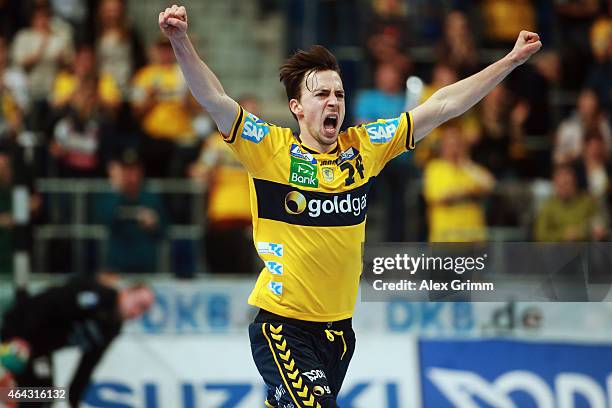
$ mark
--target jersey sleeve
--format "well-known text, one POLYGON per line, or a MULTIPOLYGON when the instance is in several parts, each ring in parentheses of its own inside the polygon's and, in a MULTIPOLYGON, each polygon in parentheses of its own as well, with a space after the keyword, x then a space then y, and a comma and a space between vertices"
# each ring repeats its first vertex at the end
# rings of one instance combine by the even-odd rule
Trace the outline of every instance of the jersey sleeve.
POLYGON ((265 122, 256 116, 239 107, 237 116, 230 132, 228 135, 223 135, 223 138, 233 152, 236 157, 244 166, 251 175, 255 176, 261 173, 274 156, 281 150, 282 146, 286 145, 286 138, 291 134, 291 130, 279 127, 265 122))
POLYGON ((377 173, 391 160, 405 151, 414 149, 413 126, 412 112, 404 112, 399 117, 388 119, 379 119, 378 121, 361 126, 361 136, 370 147, 377 164, 377 173))

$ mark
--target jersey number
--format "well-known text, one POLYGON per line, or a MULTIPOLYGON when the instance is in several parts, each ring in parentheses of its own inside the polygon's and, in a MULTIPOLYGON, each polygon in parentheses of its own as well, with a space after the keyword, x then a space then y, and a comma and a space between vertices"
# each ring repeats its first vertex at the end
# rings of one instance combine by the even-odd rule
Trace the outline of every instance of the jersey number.
POLYGON ((363 179, 364 177, 364 168, 361 155, 358 155, 355 160, 355 167, 349 162, 342 163, 340 166, 341 171, 343 172, 348 169, 348 174, 345 180, 345 186, 351 186, 355 181, 355 170, 357 170, 360 178, 363 179))

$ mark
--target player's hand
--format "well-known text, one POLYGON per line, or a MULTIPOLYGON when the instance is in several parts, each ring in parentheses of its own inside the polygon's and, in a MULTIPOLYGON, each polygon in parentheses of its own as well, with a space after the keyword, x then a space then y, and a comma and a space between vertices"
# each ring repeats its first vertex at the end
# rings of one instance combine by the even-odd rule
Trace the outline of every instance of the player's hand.
POLYGON ((163 34, 170 39, 178 39, 183 38, 187 35, 188 23, 187 13, 184 6, 173 5, 159 14, 159 26, 163 34))
POLYGON ((534 54, 539 51, 542 46, 539 35, 535 33, 527 31, 521 31, 513 49, 509 55, 511 59, 515 64, 520 65, 526 61, 534 54))

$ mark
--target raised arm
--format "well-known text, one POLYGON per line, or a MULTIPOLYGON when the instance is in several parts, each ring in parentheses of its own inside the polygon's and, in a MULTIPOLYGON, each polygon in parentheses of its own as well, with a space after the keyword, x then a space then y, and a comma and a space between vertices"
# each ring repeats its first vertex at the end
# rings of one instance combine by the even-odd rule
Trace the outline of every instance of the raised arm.
POLYGON ((177 60, 180 66, 190 90, 196 99, 212 117, 219 129, 224 135, 228 135, 238 112, 238 104, 227 95, 217 77, 199 57, 187 34, 188 23, 187 13, 185 7, 174 5, 159 14, 159 25, 161 30, 170 40, 177 60))
POLYGON ((413 110, 414 130, 415 142, 423 138, 435 128, 447 121, 464 113, 482 99, 514 69, 528 60, 530 56, 537 52, 542 46, 538 34, 525 31, 521 31, 513 50, 503 58, 487 67, 481 71, 467 78, 440 89, 427 100, 413 110))

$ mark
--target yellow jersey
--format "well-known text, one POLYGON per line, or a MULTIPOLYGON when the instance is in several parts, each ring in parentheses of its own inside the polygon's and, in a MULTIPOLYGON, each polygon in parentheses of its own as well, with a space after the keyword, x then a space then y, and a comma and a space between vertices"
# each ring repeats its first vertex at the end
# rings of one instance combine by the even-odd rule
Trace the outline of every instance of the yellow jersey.
MULTIPOLYGON (((440 201, 457 193, 463 193, 477 190, 480 186, 473 174, 473 170, 469 171, 463 166, 454 164, 446 160, 434 159, 429 162, 425 169, 423 178, 424 196, 428 203, 429 237, 429 242, 481 242, 486 240, 486 226, 484 210, 481 204, 474 200, 468 200, 447 204, 440 203, 440 201)), ((474 164, 469 164, 477 168, 481 167, 474 164)))
POLYGON ((169 66, 154 64, 144 67, 136 73, 133 80, 132 97, 134 103, 141 103, 149 96, 149 92, 156 94, 157 102, 143 117, 141 125, 145 132, 153 138, 166 139, 185 144, 193 143, 195 135, 192 125, 192 115, 185 107, 185 101, 189 94, 185 80, 177 63, 169 66))
MULTIPOLYGON (((51 96, 51 103, 56 106, 68 103, 73 94, 78 89, 78 78, 73 74, 66 71, 62 71, 57 75, 55 79, 51 96)), ((118 105, 121 101, 121 92, 114 78, 109 73, 101 73, 98 82, 98 94, 101 102, 107 105, 118 105)))
POLYGON ((216 131, 215 134, 210 135, 203 149, 200 160, 205 167, 211 169, 212 173, 208 190, 207 211, 208 220, 212 223, 235 222, 243 222, 247 225, 251 223, 251 216, 248 174, 242 165, 235 157, 216 131))
POLYGON ((254 240, 257 251, 265 265, 248 300, 249 304, 282 316, 309 321, 327 322, 351 318, 356 301, 362 265, 361 253, 364 240, 368 193, 374 179, 387 162, 408 149, 414 149, 412 114, 404 113, 396 118, 379 120, 373 123, 349 128, 339 134, 337 147, 329 153, 320 153, 306 146, 290 130, 267 123, 240 108, 232 130, 225 140, 249 173, 250 195, 254 240))

